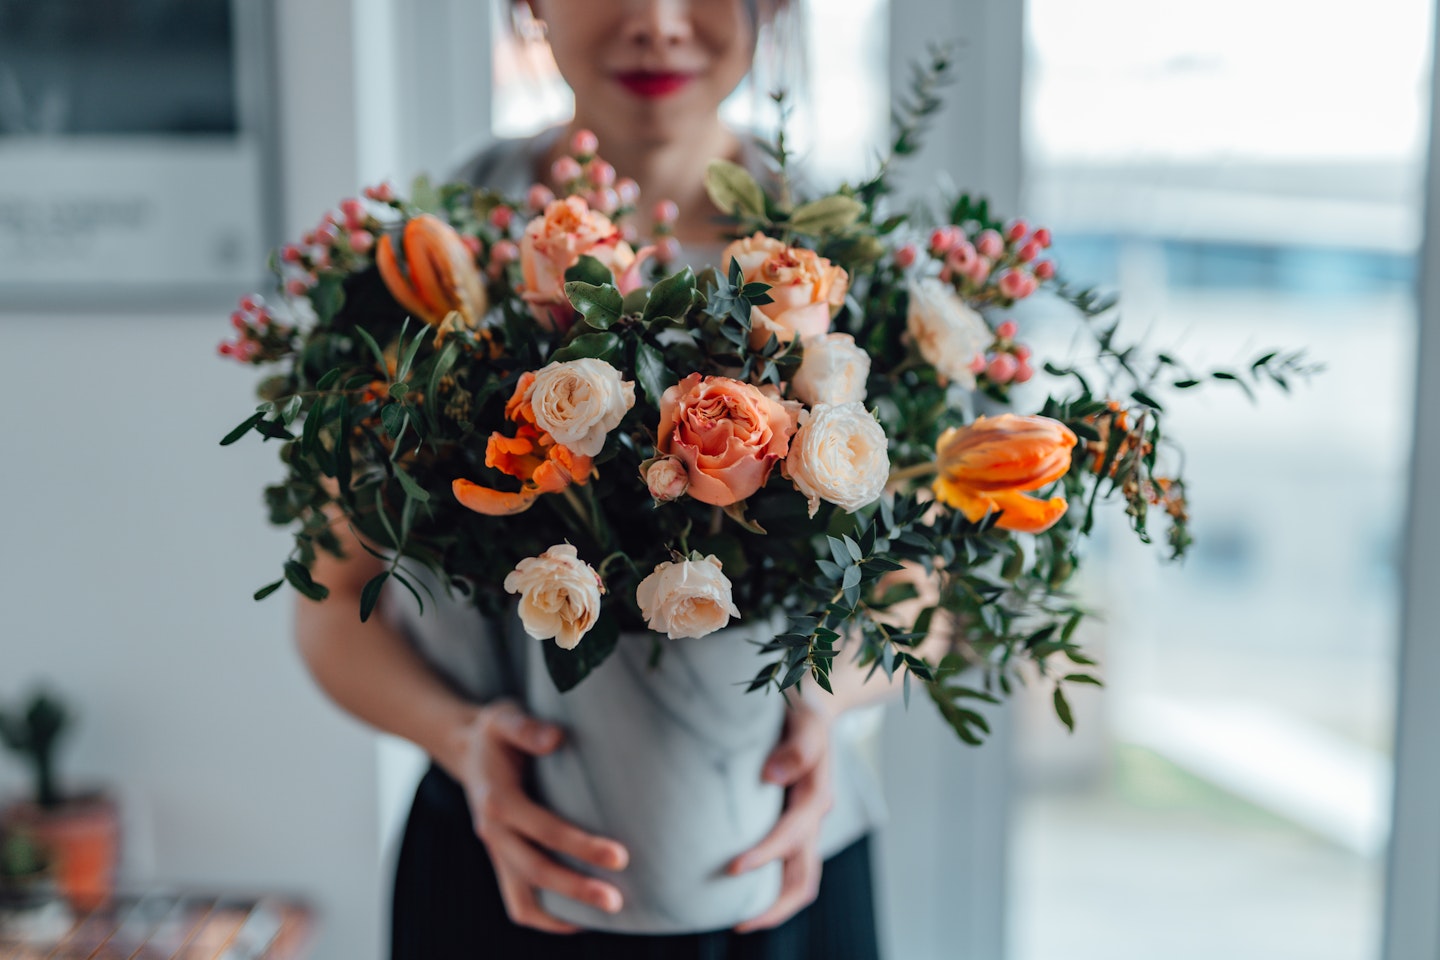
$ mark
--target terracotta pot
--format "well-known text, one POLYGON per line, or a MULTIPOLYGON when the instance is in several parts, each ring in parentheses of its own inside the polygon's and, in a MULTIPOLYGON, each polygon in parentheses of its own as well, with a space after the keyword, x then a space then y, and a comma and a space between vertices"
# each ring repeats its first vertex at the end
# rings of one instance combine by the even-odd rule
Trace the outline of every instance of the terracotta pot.
POLYGON ((50 857, 54 875, 61 892, 78 910, 91 910, 108 902, 114 891, 120 849, 120 822, 118 806, 110 796, 98 792, 71 799, 52 809, 45 809, 30 801, 12 803, 0 818, 6 832, 20 825, 31 832, 50 857))

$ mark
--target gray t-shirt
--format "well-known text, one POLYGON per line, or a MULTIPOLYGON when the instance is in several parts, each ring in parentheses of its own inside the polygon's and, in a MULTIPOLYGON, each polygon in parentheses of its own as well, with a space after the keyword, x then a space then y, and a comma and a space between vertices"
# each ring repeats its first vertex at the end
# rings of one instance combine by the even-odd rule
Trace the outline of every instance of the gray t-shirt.
MULTIPOLYGON (((413 599, 390 583, 385 607, 393 621, 402 628, 422 657, 461 694, 477 703, 505 695, 519 696, 524 687, 518 665, 532 660, 509 651, 500 626, 488 620, 465 599, 447 597, 444 586, 426 578, 436 598, 420 616, 413 599)), ((884 820, 885 808, 878 768, 878 733, 885 709, 878 705, 848 711, 837 720, 832 741, 832 771, 834 804, 825 821, 821 839, 821 856, 831 856, 878 826, 884 820)), ((527 139, 498 141, 461 165, 451 180, 467 182, 519 198, 536 179, 537 165, 564 130, 557 126, 527 139)), ((681 254, 695 269, 718 263, 723 244, 689 244, 681 254)), ((745 164, 760 173, 762 153, 748 137, 743 139, 745 164)))

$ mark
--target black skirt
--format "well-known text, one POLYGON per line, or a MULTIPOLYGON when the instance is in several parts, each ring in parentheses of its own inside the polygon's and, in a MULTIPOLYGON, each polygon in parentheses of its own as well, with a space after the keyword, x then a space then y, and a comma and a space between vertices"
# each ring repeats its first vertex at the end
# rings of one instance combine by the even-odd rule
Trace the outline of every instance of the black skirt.
POLYGON ((817 901, 779 927, 747 934, 724 931, 679 935, 628 935, 592 932, 556 936, 515 925, 507 916, 485 848, 475 835, 462 787, 439 768, 432 766, 417 789, 398 859, 392 914, 392 960, 477 960, 521 958, 663 960, 878 960, 868 838, 863 838, 825 862, 817 901))

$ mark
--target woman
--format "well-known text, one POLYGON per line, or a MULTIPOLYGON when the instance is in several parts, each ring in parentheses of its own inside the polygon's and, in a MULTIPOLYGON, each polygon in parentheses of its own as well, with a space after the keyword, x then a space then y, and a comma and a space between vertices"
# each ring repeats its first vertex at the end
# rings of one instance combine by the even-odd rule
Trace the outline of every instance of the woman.
MULTIPOLYGON (((876 957, 867 836, 877 817, 874 777, 864 775, 854 747, 859 705, 886 695, 885 686, 837 669, 836 697, 806 695, 789 708, 784 735, 766 764, 765 779, 788 787, 785 812, 769 836, 730 865, 736 874, 778 860, 783 864, 782 894, 769 909, 732 930, 681 936, 626 936, 579 931, 539 909, 535 890, 546 889, 612 912, 622 905, 616 887, 562 866, 556 855, 610 870, 624 869, 629 853, 617 842, 579 830, 533 802, 523 790, 528 758, 557 750, 566 732, 528 716, 510 695, 495 644, 477 644, 478 615, 452 604, 412 622, 408 631, 396 619, 404 610, 358 624, 354 613, 361 590, 380 567, 357 543, 347 543, 345 561, 322 555, 313 574, 333 592, 323 605, 301 600, 297 612, 298 646, 317 681, 336 702, 361 720, 420 745, 435 762, 418 790, 397 868, 392 939, 394 958, 507 957, 876 957)), ((702 183, 707 163, 719 156, 754 165, 756 152, 720 122, 717 108, 752 68, 758 30, 776 11, 751 0, 533 0, 525 5, 546 28, 556 63, 575 93, 575 116, 568 128, 490 150, 468 168, 473 181, 514 194, 545 175, 577 129, 593 130, 618 174, 641 182, 648 198, 670 197, 682 211, 674 232, 689 251, 719 251, 719 237, 702 183)))

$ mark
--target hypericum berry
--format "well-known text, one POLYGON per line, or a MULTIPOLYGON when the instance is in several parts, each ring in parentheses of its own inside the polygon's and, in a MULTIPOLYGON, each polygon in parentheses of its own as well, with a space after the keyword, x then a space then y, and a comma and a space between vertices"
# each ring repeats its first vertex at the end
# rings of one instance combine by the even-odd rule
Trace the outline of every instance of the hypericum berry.
POLYGON ((1033 268, 1035 276, 1042 281, 1053 279, 1056 273, 1054 262, 1046 260, 1037 262, 1033 268))
POLYGON ((971 266, 967 273, 968 279, 974 284, 979 285, 984 283, 988 278, 993 265, 990 259, 980 255, 971 266))
POLYGON ((533 212, 538 212, 543 210, 556 199, 553 191, 545 185, 537 183, 530 187, 527 196, 527 207, 533 212))
POLYGON ((590 161, 586 171, 590 183, 597 188, 611 187, 615 183, 616 175, 615 168, 610 163, 597 158, 590 161))
POLYGON ((1016 270, 1005 270, 1000 275, 997 280, 1002 295, 1011 300, 1019 300, 1028 295, 1027 283, 1030 279, 1026 274, 1016 270))
POLYGON ((895 260, 896 266, 903 270, 912 266, 916 261, 918 254, 914 244, 905 244, 896 251, 895 256, 895 260))
POLYGON ((640 196, 640 187, 633 178, 620 178, 615 184, 615 188, 623 206, 635 206, 640 196))
POLYGON ((1018 332, 1018 324, 1013 320, 1006 320, 999 325, 996 330, 997 336, 1003 340, 1013 340, 1018 332))
POLYGON ((309 290, 310 286, 305 280, 297 278, 287 282, 286 287, 287 293, 293 297, 302 297, 307 295, 309 290))
POLYGON ((1017 254, 1018 259, 1022 262, 1031 262, 1038 256, 1042 249, 1040 245, 1032 239, 1021 247, 1017 254))
POLYGON ((1029 360, 1032 355, 1032 350, 1028 345, 1022 344, 1016 344, 1012 349, 1011 353, 1016 357, 1017 361, 1024 362, 1029 360))
POLYGON ((1034 233, 1032 239, 1042 247, 1047 249, 1051 246, 1052 240, 1051 231, 1047 228, 1039 228, 1034 233))
POLYGON ((255 313, 263 308, 263 300, 257 296, 253 295, 244 295, 239 302, 239 309, 247 313, 255 313))
POLYGON ((993 261, 999 258, 1004 252, 1005 244, 1003 239, 997 231, 987 229, 978 236, 975 245, 981 255, 993 261))
POLYGON ((1022 220, 1014 220, 1007 225, 1005 235, 1006 240, 1013 242, 1017 242, 1024 238, 1029 232, 1029 226, 1022 220))
POLYGON ((373 234, 366 230, 353 230, 348 237, 349 243, 353 252, 362 256, 370 252, 376 242, 373 234))
POLYGON ((392 202, 395 198, 393 187, 387 182, 385 182, 373 187, 369 187, 364 190, 364 196, 369 199, 379 202, 386 203, 392 202))
POLYGON ((666 199, 657 202, 653 210, 653 216, 656 222, 662 224, 672 224, 678 219, 679 213, 678 205, 674 201, 666 199))
POLYGON ((969 368, 972 373, 979 374, 985 371, 987 364, 986 356, 982 353, 974 356, 969 364, 969 368))
POLYGON ((233 355, 234 349, 233 345, 227 341, 221 341, 217 347, 217 352, 222 356, 229 356, 233 355))
POLYGON ((482 252, 483 246, 479 238, 468 234, 461 234, 461 241, 470 253, 472 257, 478 258, 482 252))
POLYGON ((929 249, 935 256, 944 256, 957 242, 960 238, 960 233, 954 226, 943 226, 932 230, 929 240, 929 249))
POLYGON ((638 231, 633 223, 628 220, 621 222, 619 227, 622 239, 627 243, 633 244, 638 238, 638 231))
POLYGON ((588 129, 581 129, 574 133, 571 140, 571 148, 573 153, 580 156, 591 156, 598 150, 598 136, 588 129))
POLYGON ((583 173, 579 162, 572 157, 565 156, 558 159, 552 164, 551 171, 552 180, 557 184, 566 185, 580 178, 583 173))
POLYGON ((519 258, 519 249, 513 241, 503 240, 496 243, 491 249, 491 262, 503 265, 513 262, 519 258))
POLYGON ((657 241, 655 252, 656 259, 661 263, 672 263, 680 258, 681 250, 678 240, 672 236, 666 236, 657 241))
POLYGON ((1029 381, 1033 376, 1033 370, 1027 362, 1021 360, 1017 362, 1014 377, 1014 382, 1019 383, 1024 383, 1029 381))
POLYGON ((609 215, 619 208, 619 197, 613 188, 607 187, 593 191, 587 195, 587 202, 592 208, 609 215))
POLYGON ((508 206, 500 205, 491 210, 488 218, 490 223, 499 230, 503 231, 507 231, 513 221, 514 213, 513 209, 508 206))
POLYGON ((233 328, 238 331, 242 331, 246 329, 248 325, 248 321, 246 315, 239 311, 231 313, 230 320, 233 328))
POLYGON ((296 264, 300 262, 302 258, 302 252, 298 246, 293 244, 286 244, 281 251, 281 260, 286 263, 296 264))
POLYGON ((1009 353, 1001 353, 991 359, 985 370, 987 377, 993 382, 1003 385, 1014 379, 1018 370, 1018 363, 1009 353))
POLYGON ((968 275, 978 257, 978 253, 973 245, 966 240, 960 238, 946 255, 945 260, 947 265, 955 272, 968 275))
POLYGON ((330 223, 325 223, 316 229, 315 234, 315 244, 322 246, 328 246, 334 243, 339 236, 339 232, 335 225, 330 223))

